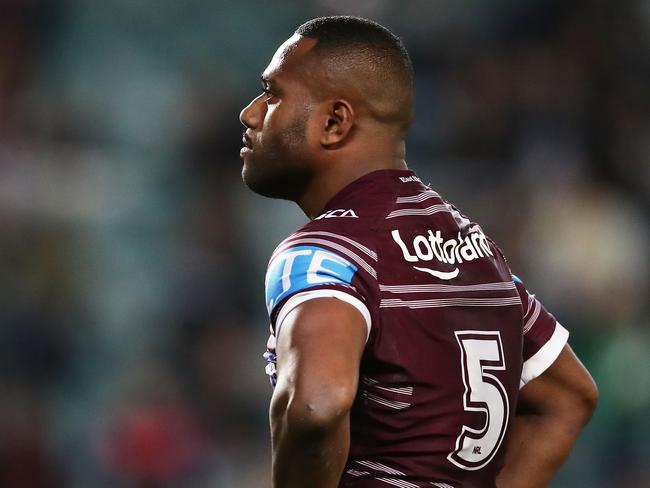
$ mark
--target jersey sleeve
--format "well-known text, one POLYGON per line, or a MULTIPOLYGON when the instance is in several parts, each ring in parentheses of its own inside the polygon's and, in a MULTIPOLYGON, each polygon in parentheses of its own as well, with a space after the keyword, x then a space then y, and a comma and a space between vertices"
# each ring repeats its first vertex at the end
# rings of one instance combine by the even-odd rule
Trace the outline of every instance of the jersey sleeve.
POLYGON ((520 384, 520 388, 530 381, 542 374, 556 359, 567 342, 569 333, 545 308, 537 298, 527 290, 522 281, 518 277, 512 276, 522 301, 523 311, 523 322, 522 326, 523 340, 523 363, 520 384))
POLYGON ((359 242, 349 237, 321 231, 311 231, 292 235, 277 248, 270 260, 265 280, 266 302, 270 320, 272 333, 277 337, 280 332, 283 320, 298 305, 314 298, 329 297, 336 298, 352 305, 361 313, 365 320, 369 336, 372 324, 370 309, 371 282, 376 280, 376 272, 374 267, 375 253, 359 242))

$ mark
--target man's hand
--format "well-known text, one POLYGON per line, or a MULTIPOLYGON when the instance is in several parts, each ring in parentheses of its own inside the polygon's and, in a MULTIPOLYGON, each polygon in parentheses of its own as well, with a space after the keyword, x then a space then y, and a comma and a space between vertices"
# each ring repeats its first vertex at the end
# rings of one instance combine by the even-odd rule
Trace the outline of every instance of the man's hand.
POLYGON ((500 488, 545 488, 569 454, 580 431, 589 420, 596 406, 598 395, 596 386, 591 376, 567 344, 555 361, 542 375, 526 384, 521 390, 513 429, 510 435, 505 465, 498 477, 496 485, 500 488))
POLYGON ((273 488, 337 488, 348 455, 349 445, 349 413, 356 395, 361 357, 365 346, 367 331, 365 319, 354 306, 335 298, 316 298, 300 304, 285 317, 278 334, 276 347, 278 380, 271 403, 270 411, 273 457, 273 488))

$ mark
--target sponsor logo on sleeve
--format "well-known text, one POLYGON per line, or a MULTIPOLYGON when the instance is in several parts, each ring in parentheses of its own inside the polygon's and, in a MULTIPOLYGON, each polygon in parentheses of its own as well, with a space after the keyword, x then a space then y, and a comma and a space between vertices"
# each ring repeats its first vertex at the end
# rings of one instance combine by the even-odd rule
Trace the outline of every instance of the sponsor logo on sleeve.
MULTIPOLYGON (((479 230, 472 232, 463 238, 459 232, 457 238, 444 239, 439 230, 435 232, 428 230, 426 235, 416 235, 409 246, 405 243, 398 229, 391 231, 393 239, 399 247, 405 260, 410 263, 426 262, 436 260, 441 263, 449 265, 460 264, 487 256, 494 256, 485 235, 479 230)), ((452 271, 445 272, 426 267, 417 266, 413 265, 413 269, 430 274, 440 279, 448 280, 457 277, 460 269, 456 266, 452 271)))
POLYGON ((297 246, 286 250, 273 259, 269 266, 266 277, 266 298, 269 314, 275 305, 290 294, 321 284, 340 284, 349 286, 357 269, 355 265, 337 254, 326 249, 315 246, 297 246))

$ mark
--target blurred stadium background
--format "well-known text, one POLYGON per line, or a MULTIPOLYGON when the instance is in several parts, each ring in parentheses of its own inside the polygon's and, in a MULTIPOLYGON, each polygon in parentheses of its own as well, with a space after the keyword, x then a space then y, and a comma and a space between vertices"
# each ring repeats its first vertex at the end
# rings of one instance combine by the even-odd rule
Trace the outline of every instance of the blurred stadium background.
POLYGON ((262 284, 266 261, 277 242, 305 220, 293 204, 265 200, 248 192, 240 181, 240 109, 259 92, 258 76, 279 44, 305 19, 324 14, 360 14, 380 21, 403 37, 413 57, 417 76, 418 112, 408 145, 410 166, 474 219, 501 244, 513 268, 572 332, 572 343, 600 384, 599 410, 552 487, 650 487, 650 380, 649 273, 650 145, 650 1, 447 0, 402 2, 385 0, 235 1, 182 0, 0 0, 0 487, 5 488, 146 488, 270 487, 267 409, 270 393, 261 356, 267 336, 262 284))

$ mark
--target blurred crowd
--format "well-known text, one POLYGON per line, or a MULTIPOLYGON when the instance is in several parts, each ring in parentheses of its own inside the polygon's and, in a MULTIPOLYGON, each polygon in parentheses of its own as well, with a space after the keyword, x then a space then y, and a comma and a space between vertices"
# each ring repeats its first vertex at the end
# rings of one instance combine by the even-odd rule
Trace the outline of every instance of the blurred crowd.
POLYGON ((10 488, 145 488, 269 487, 270 458, 267 410, 270 393, 262 357, 269 328, 262 294, 266 262, 277 242, 306 221, 296 206, 255 196, 241 184, 238 152, 241 145, 240 109, 259 92, 259 76, 278 45, 302 22, 317 15, 356 14, 379 20, 404 39, 416 69, 417 115, 406 146, 409 167, 474 219, 502 246, 513 269, 571 332, 571 342, 598 382, 602 398, 595 416, 552 487, 650 487, 650 352, 650 257, 650 1, 468 0, 462 1, 318 0, 302 1, 0 0, 0 486, 10 488))

